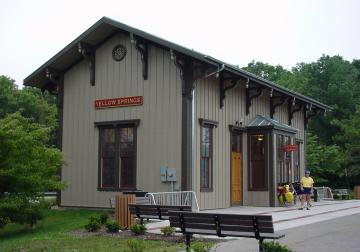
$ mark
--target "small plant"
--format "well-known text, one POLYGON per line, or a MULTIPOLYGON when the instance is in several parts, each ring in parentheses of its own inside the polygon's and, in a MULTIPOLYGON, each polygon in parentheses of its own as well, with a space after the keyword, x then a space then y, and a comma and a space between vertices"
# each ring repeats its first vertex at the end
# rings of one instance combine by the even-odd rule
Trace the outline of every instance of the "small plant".
POLYGON ((175 231, 175 228, 170 226, 165 226, 167 227, 164 227, 160 229, 161 233, 165 236, 170 236, 174 235, 175 231))
POLYGON ((100 220, 98 216, 90 216, 89 218, 89 222, 96 222, 100 223, 100 220))
POLYGON ((209 252, 212 246, 212 244, 210 243, 206 243, 198 241, 196 241, 192 243, 191 248, 196 252, 209 252))
POLYGON ((94 232, 100 229, 101 227, 101 226, 99 218, 95 216, 91 216, 90 218, 89 216, 89 222, 85 225, 85 229, 90 232, 94 232))
POLYGON ((106 224, 109 218, 109 216, 108 212, 102 212, 99 217, 100 223, 104 225, 106 224))
POLYGON ((147 229, 146 229, 145 225, 141 224, 135 224, 131 226, 130 229, 133 233, 137 235, 141 235, 145 234, 145 233, 147 229))
POLYGON ((355 199, 355 193, 354 192, 350 192, 348 196, 349 196, 349 200, 351 200, 355 199))
POLYGON ((4 227, 7 223, 11 222, 10 221, 7 217, 0 217, 0 229, 4 227))
POLYGON ((127 244, 131 252, 143 252, 145 249, 145 245, 144 241, 140 240, 130 239, 128 241, 127 239, 127 244))
POLYGON ((264 252, 294 252, 294 251, 290 249, 285 245, 281 245, 280 243, 276 242, 272 241, 274 242, 264 242, 262 243, 262 247, 264 250, 264 252))
POLYGON ((107 231, 110 233, 117 233, 119 231, 120 227, 118 223, 114 221, 108 221, 106 224, 107 231))

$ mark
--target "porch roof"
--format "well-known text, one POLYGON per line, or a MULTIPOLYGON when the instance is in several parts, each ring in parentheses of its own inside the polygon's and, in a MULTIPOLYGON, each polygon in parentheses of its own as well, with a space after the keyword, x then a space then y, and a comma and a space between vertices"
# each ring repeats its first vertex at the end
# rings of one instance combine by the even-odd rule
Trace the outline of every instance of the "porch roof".
POLYGON ((250 129, 268 128, 270 127, 275 129, 289 132, 294 133, 296 134, 298 131, 298 129, 292 127, 282 123, 273 119, 268 118, 260 115, 258 115, 248 124, 247 128, 250 129))

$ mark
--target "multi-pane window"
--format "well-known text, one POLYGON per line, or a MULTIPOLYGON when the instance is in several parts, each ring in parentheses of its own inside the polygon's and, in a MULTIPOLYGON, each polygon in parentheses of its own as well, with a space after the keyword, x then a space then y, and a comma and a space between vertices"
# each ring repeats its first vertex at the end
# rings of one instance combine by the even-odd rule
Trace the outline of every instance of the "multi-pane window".
POLYGON ((291 137, 278 134, 276 136, 276 140, 277 160, 276 165, 277 183, 287 183, 291 182, 291 173, 292 169, 291 164, 291 153, 290 151, 286 151, 285 146, 286 145, 290 145, 291 143, 291 137))
POLYGON ((108 127, 99 127, 100 137, 100 150, 99 175, 100 177, 99 182, 99 187, 105 189, 136 189, 136 143, 135 138, 136 128, 126 125, 128 126, 108 127))
POLYGON ((103 188, 116 188, 117 184, 116 153, 116 143, 115 128, 105 128, 100 130, 101 144, 101 172, 102 178, 101 180, 102 184, 101 184, 103 188))
POLYGON ((212 136, 213 138, 212 133, 213 127, 205 125, 201 126, 201 139, 200 146, 201 150, 200 169, 200 186, 201 190, 208 190, 212 189, 212 136))
POLYGON ((301 166, 300 161, 300 142, 297 141, 296 144, 297 149, 296 150, 294 153, 294 181, 299 182, 300 180, 300 170, 301 166))
POLYGON ((267 149, 266 147, 267 143, 266 134, 250 134, 249 137, 249 152, 250 150, 249 157, 249 190, 267 190, 267 172, 266 153, 267 149))

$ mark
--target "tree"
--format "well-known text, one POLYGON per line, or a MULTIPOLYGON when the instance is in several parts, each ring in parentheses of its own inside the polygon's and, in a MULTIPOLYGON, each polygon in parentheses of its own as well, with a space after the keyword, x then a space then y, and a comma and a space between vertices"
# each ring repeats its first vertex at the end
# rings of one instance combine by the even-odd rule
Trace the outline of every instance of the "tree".
POLYGON ((8 114, 14 113, 18 111, 26 118, 31 118, 33 121, 46 126, 50 128, 51 131, 49 141, 52 145, 56 145, 56 132, 58 128, 57 119, 57 114, 56 101, 55 97, 47 92, 41 92, 38 88, 26 87, 22 89, 18 89, 16 85, 13 80, 5 76, 0 76, 0 118, 4 118, 8 114))
POLYGON ((356 112, 348 119, 340 121, 341 120, 334 120, 333 123, 334 124, 341 128, 341 132, 335 137, 335 140, 345 146, 346 163, 345 165, 347 173, 350 179, 351 186, 355 185, 360 184, 360 127, 360 106, 358 106, 356 112))
POLYGON ((335 145, 325 145, 319 144, 318 137, 310 133, 306 133, 306 152, 307 156, 306 163, 306 167, 310 170, 315 181, 317 186, 328 186, 333 188, 340 187, 344 186, 345 173, 342 167, 344 160, 344 156, 339 147, 335 145))
POLYGON ((65 186, 60 182, 60 178, 57 174, 64 162, 61 152, 57 149, 49 146, 49 138, 50 128, 34 122, 33 119, 24 118, 19 112, 7 115, 4 119, 0 119, 0 217, 0 227, 9 221, 13 222, 35 224, 38 219, 41 218, 41 205, 37 203, 42 192, 61 189, 65 186))

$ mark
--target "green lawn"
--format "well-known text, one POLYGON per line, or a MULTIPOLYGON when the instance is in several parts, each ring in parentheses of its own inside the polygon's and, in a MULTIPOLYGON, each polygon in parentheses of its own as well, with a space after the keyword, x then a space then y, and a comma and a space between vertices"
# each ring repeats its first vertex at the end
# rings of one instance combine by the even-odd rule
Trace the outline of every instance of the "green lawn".
MULTIPOLYGON (((37 227, 33 229, 25 227, 21 225, 13 224, 7 225, 4 229, 0 229, 0 251, 69 251, 73 252, 78 251, 129 251, 126 242, 128 240, 114 237, 95 236, 83 237, 76 237, 68 235, 69 231, 82 228, 87 222, 89 216, 96 214, 94 211, 80 210, 53 210, 46 212, 45 218, 38 223, 37 227)), ((161 241, 146 241, 146 247, 145 251, 174 252, 184 248, 184 244, 174 244, 161 241)))

